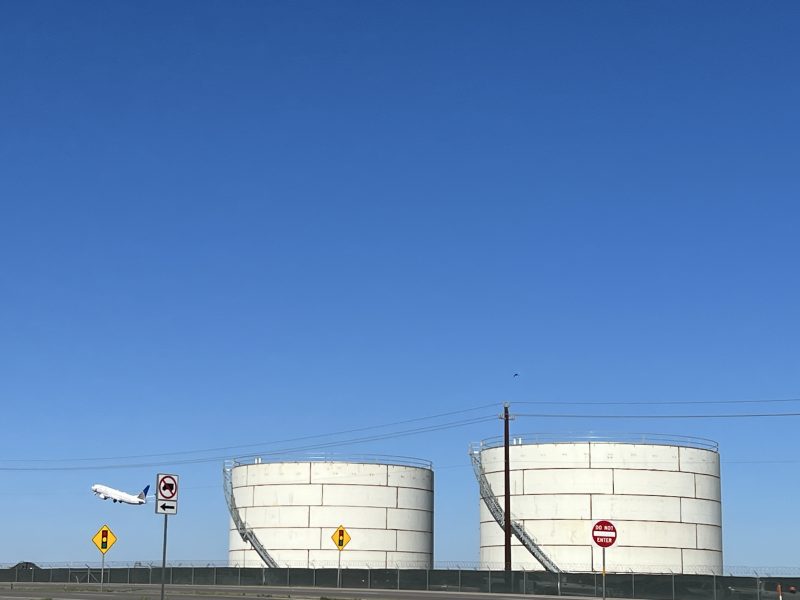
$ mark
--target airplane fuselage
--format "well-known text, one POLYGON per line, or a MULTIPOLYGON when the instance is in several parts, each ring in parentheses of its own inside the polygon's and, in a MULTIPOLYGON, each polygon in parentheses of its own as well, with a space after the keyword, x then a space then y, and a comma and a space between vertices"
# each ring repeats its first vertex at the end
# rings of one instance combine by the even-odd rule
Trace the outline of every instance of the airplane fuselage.
POLYGON ((137 496, 100 484, 96 484, 91 487, 93 493, 100 498, 104 500, 110 499, 115 502, 137 505, 146 504, 146 497, 143 493, 137 496))

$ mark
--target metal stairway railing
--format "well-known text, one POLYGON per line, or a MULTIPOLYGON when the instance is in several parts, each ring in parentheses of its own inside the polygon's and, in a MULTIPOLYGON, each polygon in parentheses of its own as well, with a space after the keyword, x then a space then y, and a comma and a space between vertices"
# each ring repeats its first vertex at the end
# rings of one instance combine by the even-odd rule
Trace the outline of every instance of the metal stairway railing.
MULTIPOLYGON (((502 529, 505 521, 505 513, 493 491, 484 471, 479 447, 470 447, 470 456, 474 472, 479 485, 481 497, 490 513, 502 529)), ((512 531, 520 542, 548 572, 559 573, 563 572, 546 554, 531 535, 526 532, 522 523, 514 519, 512 513, 511 524, 512 531)))
POLYGON ((223 466, 223 487, 226 500, 232 519, 243 541, 248 542, 260 557, 267 567, 276 568, 279 566, 258 539, 253 530, 248 527, 241 517, 235 503, 232 480, 232 472, 233 464, 227 461, 223 466))

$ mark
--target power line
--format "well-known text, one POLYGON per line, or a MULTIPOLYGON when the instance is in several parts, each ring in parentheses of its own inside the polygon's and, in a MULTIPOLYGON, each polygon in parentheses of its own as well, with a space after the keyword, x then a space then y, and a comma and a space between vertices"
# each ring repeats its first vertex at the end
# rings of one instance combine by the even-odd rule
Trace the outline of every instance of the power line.
MULTIPOLYGON (((362 443, 404 437, 476 424, 495 420, 497 416, 493 414, 446 423, 351 439, 284 448, 267 452, 259 452, 247 455, 242 458, 261 456, 277 456, 294 453, 307 452, 345 446, 362 443)), ((185 459, 174 461, 163 461, 136 463, 108 464, 72 466, 37 466, 31 467, 19 466, 5 467, 0 465, 0 471, 67 471, 120 469, 206 463, 219 462, 227 459, 231 456, 222 455, 212 457, 185 459)))
POLYGON ((551 418, 576 418, 599 419, 710 419, 719 418, 723 419, 730 418, 759 418, 782 417, 799 417, 800 413, 762 413, 718 414, 676 415, 632 415, 588 414, 522 413, 517 413, 513 416, 520 417, 551 418))
POLYGON ((786 399, 766 399, 744 400, 723 400, 701 401, 655 401, 651 402, 645 401, 601 401, 597 402, 581 401, 516 401, 512 404, 535 405, 553 405, 576 406, 608 406, 612 405, 629 406, 681 405, 749 404, 792 403, 800 402, 800 398, 790 398, 786 399))
POLYGON ((10 462, 27 463, 40 462, 57 463, 91 461, 120 460, 155 458, 160 458, 172 456, 178 456, 258 447, 309 440, 327 438, 366 431, 391 427, 467 413, 499 405, 499 403, 491 403, 464 409, 387 423, 318 434, 244 444, 173 452, 117 456, 58 458, 0 459, 0 462, 10 462))
POLYGON ((304 446, 286 449, 277 450, 265 453, 259 453, 256 455, 265 456, 274 456, 294 452, 306 452, 312 450, 323 449, 331 447, 344 446, 355 443, 359 443, 389 439, 448 429, 496 420, 496 415, 489 415, 464 420, 446 424, 434 425, 426 427, 359 438, 337 442, 331 442, 318 444, 311 446, 304 446))

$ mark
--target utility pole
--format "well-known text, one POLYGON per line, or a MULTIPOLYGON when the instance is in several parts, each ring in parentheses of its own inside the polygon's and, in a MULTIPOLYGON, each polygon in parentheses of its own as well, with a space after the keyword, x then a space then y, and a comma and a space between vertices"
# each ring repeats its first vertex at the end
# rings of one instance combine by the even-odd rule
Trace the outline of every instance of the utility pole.
POLYGON ((511 492, 510 487, 510 461, 509 438, 509 423, 510 419, 509 412, 509 404, 507 401, 504 405, 503 421, 504 419, 504 482, 505 486, 504 499, 504 524, 505 552, 504 556, 505 560, 505 571, 511 571, 512 567, 511 550, 511 521, 510 496, 511 492))

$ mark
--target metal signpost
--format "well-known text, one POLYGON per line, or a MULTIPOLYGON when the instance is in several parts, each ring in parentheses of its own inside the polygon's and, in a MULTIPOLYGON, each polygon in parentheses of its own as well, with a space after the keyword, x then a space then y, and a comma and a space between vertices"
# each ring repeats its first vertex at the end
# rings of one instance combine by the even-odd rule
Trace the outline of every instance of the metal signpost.
POLYGON ((610 521, 601 520, 594 524, 592 532, 593 541, 602 548, 602 599, 606 600, 606 584, 605 580, 606 574, 606 565, 605 554, 606 548, 614 544, 617 537, 616 527, 610 521))
POLYGON ((334 532, 331 537, 331 538, 339 551, 338 559, 337 578, 337 583, 338 587, 341 587, 341 553, 347 544, 351 541, 351 537, 342 524, 334 532))
POLYGON ((164 515, 164 525, 162 559, 161 584, 161 600, 164 600, 165 592, 165 580, 167 541, 168 515, 177 515, 178 486, 178 476, 173 474, 158 474, 156 486, 156 500, 155 513, 164 515))
POLYGON ((105 553, 113 546, 117 539, 116 537, 106 524, 100 528, 100 530, 93 536, 92 541, 96 546, 102 555, 101 566, 100 591, 103 592, 104 570, 105 553))

